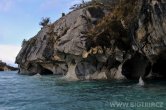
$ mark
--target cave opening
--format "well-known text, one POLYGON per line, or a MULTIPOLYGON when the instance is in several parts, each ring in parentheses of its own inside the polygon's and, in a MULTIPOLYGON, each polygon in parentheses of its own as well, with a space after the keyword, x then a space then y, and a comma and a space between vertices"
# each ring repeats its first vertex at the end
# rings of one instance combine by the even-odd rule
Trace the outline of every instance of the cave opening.
POLYGON ((39 74, 42 75, 53 75, 53 72, 45 68, 42 68, 39 74))
POLYGON ((166 69, 165 71, 166 67, 166 57, 160 56, 159 57, 157 60, 153 65, 152 70, 153 74, 155 74, 160 77, 162 78, 166 78, 166 69))
POLYGON ((4 71, 4 69, 0 68, 0 71, 4 71))
POLYGON ((137 80, 141 77, 145 78, 150 72, 151 68, 151 64, 149 60, 144 56, 139 53, 136 53, 133 57, 125 62, 124 63, 122 67, 122 74, 128 79, 133 80, 137 80))

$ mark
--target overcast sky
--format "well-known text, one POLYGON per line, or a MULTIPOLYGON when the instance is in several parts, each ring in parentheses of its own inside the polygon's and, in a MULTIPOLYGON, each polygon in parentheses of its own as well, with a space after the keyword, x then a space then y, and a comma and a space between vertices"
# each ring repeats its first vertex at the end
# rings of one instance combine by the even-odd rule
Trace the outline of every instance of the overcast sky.
MULTIPOLYGON (((28 39, 34 36, 40 30, 39 21, 40 23, 42 17, 50 17, 52 22, 53 21, 54 21, 61 17, 62 12, 67 13, 71 10, 68 9, 73 5, 81 2, 83 0, 0 0, 0 59, 7 63, 11 65, 14 65, 15 58, 21 47, 22 40, 24 39, 28 39)), ((84 0, 87 1, 89 0, 84 0)))

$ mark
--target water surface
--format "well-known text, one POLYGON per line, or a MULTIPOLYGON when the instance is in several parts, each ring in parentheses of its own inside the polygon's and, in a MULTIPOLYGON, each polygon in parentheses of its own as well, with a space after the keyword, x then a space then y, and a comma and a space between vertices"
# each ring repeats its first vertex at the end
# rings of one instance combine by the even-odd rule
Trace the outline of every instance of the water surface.
POLYGON ((71 82, 63 80, 58 76, 38 76, 40 75, 32 76, 27 76, 19 75, 15 72, 0 72, 0 110, 127 110, 162 110, 166 109, 166 81, 160 81, 148 82, 147 87, 141 87, 137 86, 135 82, 123 81, 79 81, 71 82), (131 106, 131 105, 121 107, 113 106, 111 105, 117 103, 122 103, 134 103, 139 104, 140 102, 145 103, 155 103, 156 105, 152 107, 144 107, 137 105, 131 106))

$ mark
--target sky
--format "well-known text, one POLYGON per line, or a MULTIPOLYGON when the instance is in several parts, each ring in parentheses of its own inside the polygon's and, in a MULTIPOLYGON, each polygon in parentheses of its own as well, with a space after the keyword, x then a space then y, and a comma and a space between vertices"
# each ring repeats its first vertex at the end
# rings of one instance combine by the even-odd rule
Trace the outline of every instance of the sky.
MULTIPOLYGON (((75 4, 79 4, 82 0, 0 0, 0 59, 8 64, 13 66, 17 66, 18 65, 14 64, 16 55, 17 55, 21 48, 21 44, 23 40, 24 39, 28 40, 30 38, 37 34, 37 32, 42 28, 39 24, 40 20, 41 22, 42 17, 50 17, 51 21, 53 22, 60 18, 62 15, 62 13, 67 13, 72 10, 68 9, 75 4)), ((83 1, 87 1, 89 0, 85 0, 83 1)))

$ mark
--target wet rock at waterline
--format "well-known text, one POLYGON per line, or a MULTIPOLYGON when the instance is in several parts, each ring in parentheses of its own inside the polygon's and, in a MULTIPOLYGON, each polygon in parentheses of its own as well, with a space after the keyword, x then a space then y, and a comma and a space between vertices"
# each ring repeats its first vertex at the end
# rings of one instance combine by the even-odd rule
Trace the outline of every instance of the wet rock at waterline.
POLYGON ((106 80, 115 79, 139 79, 140 77, 144 79, 152 77, 166 78, 165 70, 166 66, 166 0, 160 0, 162 1, 154 0, 135 0, 131 1, 125 0, 120 3, 118 1, 112 7, 111 3, 109 7, 103 4, 91 4, 77 9, 64 16, 55 22, 51 24, 45 26, 39 31, 37 35, 27 41, 23 42, 22 48, 16 59, 16 63, 19 64, 20 71, 18 72, 21 74, 31 75, 39 73, 43 75, 46 74, 58 74, 62 75, 66 78, 75 80, 98 79, 108 79, 106 80))

